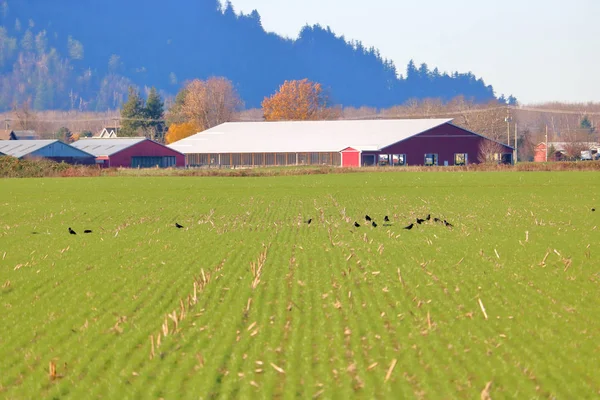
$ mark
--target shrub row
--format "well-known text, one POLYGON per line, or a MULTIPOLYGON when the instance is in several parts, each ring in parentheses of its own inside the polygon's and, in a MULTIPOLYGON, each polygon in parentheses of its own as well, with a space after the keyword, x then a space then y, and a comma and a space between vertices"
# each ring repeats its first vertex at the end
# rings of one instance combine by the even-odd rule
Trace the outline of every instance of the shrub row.
POLYGON ((383 171, 381 172, 457 172, 480 171, 600 171, 600 161, 536 163, 532 162, 520 163, 514 166, 493 164, 474 164, 458 167, 426 167, 422 166, 392 167, 342 168, 328 166, 312 167, 293 167, 230 169, 140 169, 116 168, 102 169, 96 166, 76 166, 44 159, 32 160, 21 160, 11 157, 0 157, 0 178, 48 177, 83 177, 106 176, 217 176, 240 177, 277 176, 332 174, 383 171))
POLYGON ((40 177, 64 177, 87 176, 101 176, 101 171, 96 166, 76 166, 65 163, 58 163, 47 159, 25 160, 7 156, 0 156, 0 178, 17 178, 40 177))

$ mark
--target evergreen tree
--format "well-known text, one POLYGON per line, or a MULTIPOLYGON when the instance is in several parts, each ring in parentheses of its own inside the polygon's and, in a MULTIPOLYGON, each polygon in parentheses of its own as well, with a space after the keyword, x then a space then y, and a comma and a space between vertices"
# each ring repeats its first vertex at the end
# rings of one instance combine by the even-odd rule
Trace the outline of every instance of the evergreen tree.
POLYGON ((586 130, 590 133, 594 133, 595 129, 592 123, 586 114, 582 119, 580 123, 580 128, 584 130, 586 130))
POLYGON ((144 111, 145 117, 148 121, 145 122, 145 127, 151 138, 162 141, 164 133, 165 127, 164 121, 162 121, 164 116, 164 104, 155 87, 151 87, 144 111))
POLYGON ((127 101, 123 105, 121 109, 121 123, 120 136, 130 136, 128 137, 138 136, 140 128, 144 128, 144 123, 143 119, 145 118, 144 102, 139 93, 133 86, 130 86, 127 101))

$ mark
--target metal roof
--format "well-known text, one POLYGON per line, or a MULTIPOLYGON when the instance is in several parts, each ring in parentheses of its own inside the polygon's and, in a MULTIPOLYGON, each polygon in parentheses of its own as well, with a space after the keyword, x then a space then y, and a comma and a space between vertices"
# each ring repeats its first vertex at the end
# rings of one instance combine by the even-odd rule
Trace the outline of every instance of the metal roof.
POLYGON ((169 147, 185 154, 196 153, 213 153, 306 152, 338 152, 348 147, 360 150, 378 150, 451 121, 453 119, 392 119, 388 120, 355 120, 256 122, 228 122, 173 143, 169 147))
POLYGON ((97 157, 102 156, 110 156, 148 139, 144 137, 135 137, 133 138, 129 137, 127 138, 91 138, 81 139, 73 143, 72 146, 89 153, 97 157))
POLYGON ((54 143, 59 141, 57 140, 0 140, 0 152, 13 157, 20 158, 41 149, 54 143))

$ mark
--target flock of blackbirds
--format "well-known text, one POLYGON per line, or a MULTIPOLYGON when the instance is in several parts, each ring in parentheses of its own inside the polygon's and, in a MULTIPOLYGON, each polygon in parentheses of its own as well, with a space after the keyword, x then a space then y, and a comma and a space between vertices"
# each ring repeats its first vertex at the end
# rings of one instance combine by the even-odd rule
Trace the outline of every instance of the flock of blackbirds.
MULTIPOLYGON (((440 219, 434 216, 434 222, 443 224, 447 227, 452 228, 453 224, 450 223, 444 219, 440 219)), ((431 220, 431 215, 429 214, 424 218, 417 218, 415 222, 419 225, 431 220)), ((373 228, 375 228, 379 225, 368 215, 365 215, 365 221, 370 223, 373 228)), ((383 226, 391 226, 389 216, 385 215, 384 218, 384 222, 383 226)), ((410 231, 415 225, 415 223, 412 223, 402 228, 410 231)), ((76 235, 77 233, 69 226, 68 230, 71 235, 76 235)), ((184 226, 176 222, 174 226, 178 229, 184 228, 184 226)), ((358 228, 362 226, 356 221, 354 223, 354 227, 358 228)), ((84 234, 92 233, 91 229, 84 230, 84 234)), ((309 226, 312 222, 312 218, 309 218, 306 222, 309 226)), ((591 211, 596 212, 595 208, 592 208, 591 211)))
MULTIPOLYGON (((77 233, 70 227, 69 226, 68 230, 71 235, 77 235, 77 233)), ((92 233, 92 230, 88 229, 86 229, 85 231, 84 229, 84 234, 87 234, 92 233)))
MULTIPOLYGON (((429 213, 425 218, 421 219, 422 218, 416 218, 416 224, 420 225, 427 221, 431 221, 431 216, 429 213)), ((375 228, 379 225, 368 215, 365 215, 365 221, 370 223, 373 228, 375 228)), ((434 218, 434 222, 439 223, 443 223, 447 227, 453 227, 453 225, 444 219, 434 218)), ((384 218, 384 222, 383 226, 391 226, 389 216, 385 215, 384 218)), ((415 225, 415 223, 411 223, 402 229, 411 230, 415 225)), ((362 226, 356 221, 354 223, 354 227, 358 228, 362 226)), ((312 221, 312 217, 305 222, 310 225, 312 221)))

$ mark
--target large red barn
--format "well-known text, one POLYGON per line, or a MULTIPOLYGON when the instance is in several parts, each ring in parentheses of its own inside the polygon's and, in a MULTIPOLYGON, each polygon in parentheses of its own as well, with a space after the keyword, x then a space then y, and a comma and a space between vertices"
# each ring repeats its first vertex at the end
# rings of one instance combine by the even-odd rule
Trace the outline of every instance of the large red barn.
POLYGON ((239 122, 225 123, 174 143, 168 146, 185 154, 187 166, 226 166, 325 165, 350 167, 371 166, 438 165, 443 166, 464 165, 480 162, 482 153, 490 160, 509 164, 513 162, 513 148, 506 145, 452 124, 450 119, 391 119, 387 120, 292 121, 272 122, 239 122))
POLYGON ((163 168, 172 167, 185 167, 185 156, 181 153, 166 146, 146 138, 141 137, 139 138, 113 138, 109 139, 99 138, 80 139, 71 145, 92 154, 96 157, 96 163, 106 167, 154 168, 155 167, 163 168))

